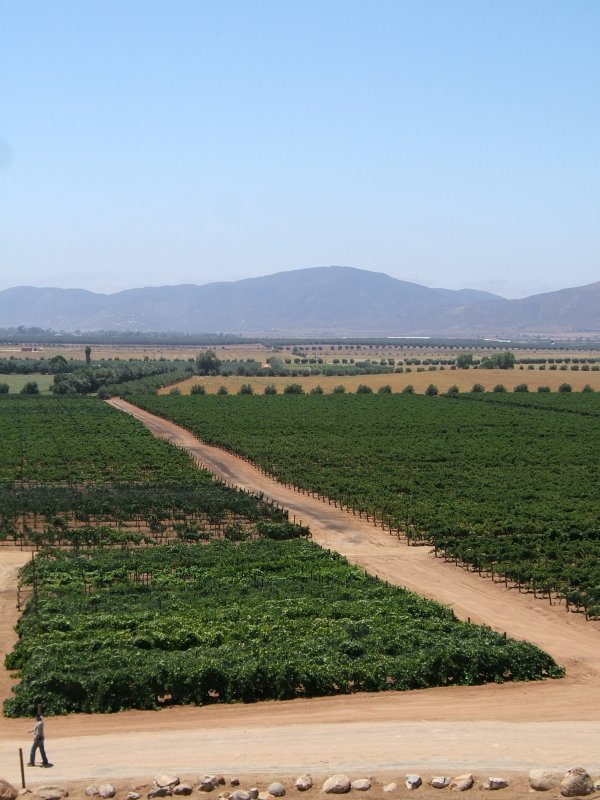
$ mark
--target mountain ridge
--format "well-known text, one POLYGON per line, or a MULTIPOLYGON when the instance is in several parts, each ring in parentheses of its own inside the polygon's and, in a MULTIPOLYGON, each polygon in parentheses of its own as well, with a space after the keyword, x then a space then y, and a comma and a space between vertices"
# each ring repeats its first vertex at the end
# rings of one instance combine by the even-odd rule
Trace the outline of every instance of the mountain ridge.
POLYGON ((343 266, 330 266, 300 269, 230 282, 221 281, 198 285, 192 283, 127 289, 111 294, 94 293, 88 290, 20 286, 0 291, 0 327, 27 325, 66 331, 135 330, 147 332, 235 333, 246 335, 281 335, 488 336, 492 337, 528 333, 562 334, 600 331, 600 282, 510 300, 488 292, 469 289, 455 290, 425 287, 418 283, 399 280, 384 273, 343 266))

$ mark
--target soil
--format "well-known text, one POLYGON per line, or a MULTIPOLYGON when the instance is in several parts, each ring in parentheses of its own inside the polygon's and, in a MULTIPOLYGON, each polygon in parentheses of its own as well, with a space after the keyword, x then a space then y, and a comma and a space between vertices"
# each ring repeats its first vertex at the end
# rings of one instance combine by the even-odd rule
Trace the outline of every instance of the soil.
MULTIPOLYGON (((167 708, 157 712, 130 711, 111 715, 74 715, 46 720, 47 753, 56 766, 46 772, 28 769, 28 780, 39 782, 146 778, 166 769, 192 775, 214 772, 245 775, 259 786, 259 780, 292 779, 305 770, 317 777, 345 770, 353 778, 375 775, 380 783, 395 780, 404 796, 404 773, 422 771, 424 775, 476 772, 482 779, 498 773, 517 776, 512 788, 500 791, 503 798, 519 797, 526 791, 522 773, 534 767, 565 769, 579 764, 595 775, 600 773, 600 624, 566 611, 564 606, 518 592, 433 557, 428 547, 410 547, 376 526, 324 502, 284 487, 235 456, 202 444, 187 431, 116 398, 108 402, 141 420, 156 435, 180 445, 222 479, 268 496, 284 505, 296 519, 310 526, 314 541, 340 553, 380 577, 451 606, 459 617, 538 644, 568 669, 565 679, 529 683, 439 688, 424 690, 221 706, 167 708)), ((30 554, 2 549, 0 555, 0 655, 10 649, 14 640, 16 570, 30 554)), ((0 723, 0 775, 20 785, 17 748, 29 746, 30 721, 2 719, 0 723)), ((9 678, 0 672, 1 695, 8 695, 9 678)), ((424 799, 438 791, 423 788, 417 794, 424 799)), ((380 788, 366 794, 382 796, 380 788)))

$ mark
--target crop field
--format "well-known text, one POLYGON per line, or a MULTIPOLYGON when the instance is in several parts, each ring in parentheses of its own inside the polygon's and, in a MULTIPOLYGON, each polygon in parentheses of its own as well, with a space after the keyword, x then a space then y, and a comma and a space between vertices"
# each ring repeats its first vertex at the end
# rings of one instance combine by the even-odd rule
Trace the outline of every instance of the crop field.
POLYGON ((0 465, 0 542, 59 544, 140 542, 145 536, 161 542, 175 537, 192 541, 218 535, 240 537, 253 531, 256 523, 262 520, 285 524, 287 517, 284 512, 214 480, 208 472, 198 469, 186 454, 155 438, 133 420, 94 398, 10 397, 0 399, 0 433, 3 443, 3 455, 0 465))
POLYGON ((34 595, 18 626, 19 641, 7 660, 8 668, 20 671, 21 682, 3 708, 9 716, 26 716, 41 702, 47 714, 116 711, 126 708, 152 709, 167 701, 171 704, 247 701, 345 693, 559 677, 562 673, 551 658, 533 645, 508 639, 492 630, 456 620, 451 610, 363 573, 340 557, 306 541, 283 542, 264 541, 239 544, 174 545, 111 551, 45 551, 26 567, 21 579, 34 587, 34 595))
POLYGON ((600 391, 600 371, 554 371, 527 368, 510 370, 490 369, 473 370, 425 367, 420 371, 413 367, 410 372, 346 376, 331 376, 317 375, 306 377, 301 375, 284 377, 242 376, 194 376, 176 384, 159 389, 158 394, 168 394, 175 388, 183 395, 191 393, 192 387, 199 385, 203 386, 207 394, 215 394, 224 386, 230 394, 237 394, 242 386, 251 385, 254 394, 263 394, 267 386, 275 386, 279 394, 284 392, 285 387, 293 383, 301 385, 305 393, 309 393, 316 387, 320 387, 326 395, 342 385, 347 393, 355 393, 360 386, 368 386, 375 392, 388 385, 393 393, 400 393, 408 386, 412 386, 416 394, 423 394, 429 385, 433 384, 441 394, 456 385, 460 392, 470 392, 474 384, 479 384, 489 393, 498 385, 502 385, 510 393, 518 385, 525 383, 530 392, 537 392, 538 387, 547 387, 553 392, 557 392, 562 383, 569 383, 573 391, 578 392, 588 385, 595 391, 600 391))
MULTIPOLYGON (((492 346, 459 347, 451 345, 436 345, 425 342, 419 345, 390 340, 389 343, 359 344, 330 343, 297 345, 279 345, 275 343, 188 345, 140 344, 91 344, 93 361, 109 360, 117 358, 121 360, 138 359, 195 359, 199 352, 211 348, 219 359, 236 361, 250 358, 262 363, 275 354, 284 357, 291 357, 295 348, 308 357, 319 357, 331 364, 335 358, 358 359, 454 358, 464 351, 472 352, 477 358, 493 352, 492 346)), ((14 357, 18 358, 49 359, 59 354, 67 359, 84 360, 87 341, 73 344, 45 344, 37 346, 29 353, 14 345, 0 345, 0 358, 14 357)), ((558 348, 540 347, 520 347, 516 344, 507 343, 500 346, 510 348, 517 358, 600 358, 599 348, 569 347, 568 343, 558 348)))
POLYGON ((0 485, 0 539, 41 548, 22 573, 18 601, 27 603, 18 626, 19 640, 5 664, 20 680, 3 710, 10 716, 27 716, 41 703, 46 714, 80 711, 103 712, 131 708, 155 708, 163 704, 225 702, 457 684, 543 679, 564 674, 549 655, 533 646, 457 620, 450 610, 367 575, 341 558, 306 541, 309 531, 287 521, 287 513, 264 500, 227 487, 194 465, 186 453, 154 437, 132 418, 93 398, 6 397, 0 403, 0 430, 4 444, 0 485))
POLYGON ((428 542, 444 556, 478 570, 503 576, 523 589, 565 599, 568 606, 594 617, 600 616, 600 509, 598 452, 600 447, 600 397, 596 394, 519 395, 468 394, 454 398, 403 395, 243 396, 145 397, 137 401, 140 406, 178 422, 207 442, 222 445, 252 460, 282 481, 330 497, 359 512, 374 516, 399 535, 406 535, 411 542, 428 542))

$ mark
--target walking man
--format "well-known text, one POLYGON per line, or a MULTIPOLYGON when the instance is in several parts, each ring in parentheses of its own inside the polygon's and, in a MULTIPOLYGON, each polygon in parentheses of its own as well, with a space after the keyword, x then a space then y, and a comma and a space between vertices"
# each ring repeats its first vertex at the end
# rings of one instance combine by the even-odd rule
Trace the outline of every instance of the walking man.
POLYGON ((35 755, 38 748, 42 759, 42 767, 47 767, 51 766, 46 755, 44 743, 44 725, 42 717, 39 713, 35 718, 36 721, 33 729, 30 730, 34 735, 28 766, 35 766, 35 755))

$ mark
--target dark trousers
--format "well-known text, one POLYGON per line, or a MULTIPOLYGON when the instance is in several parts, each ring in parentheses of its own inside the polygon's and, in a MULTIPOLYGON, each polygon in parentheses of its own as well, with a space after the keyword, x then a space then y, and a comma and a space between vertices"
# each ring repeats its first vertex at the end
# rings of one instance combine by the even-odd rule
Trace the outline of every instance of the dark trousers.
POLYGON ((36 737, 33 742, 31 750, 29 763, 34 764, 36 751, 39 749, 40 755, 42 759, 43 764, 47 764, 48 762, 47 756, 45 750, 43 737, 36 737))

